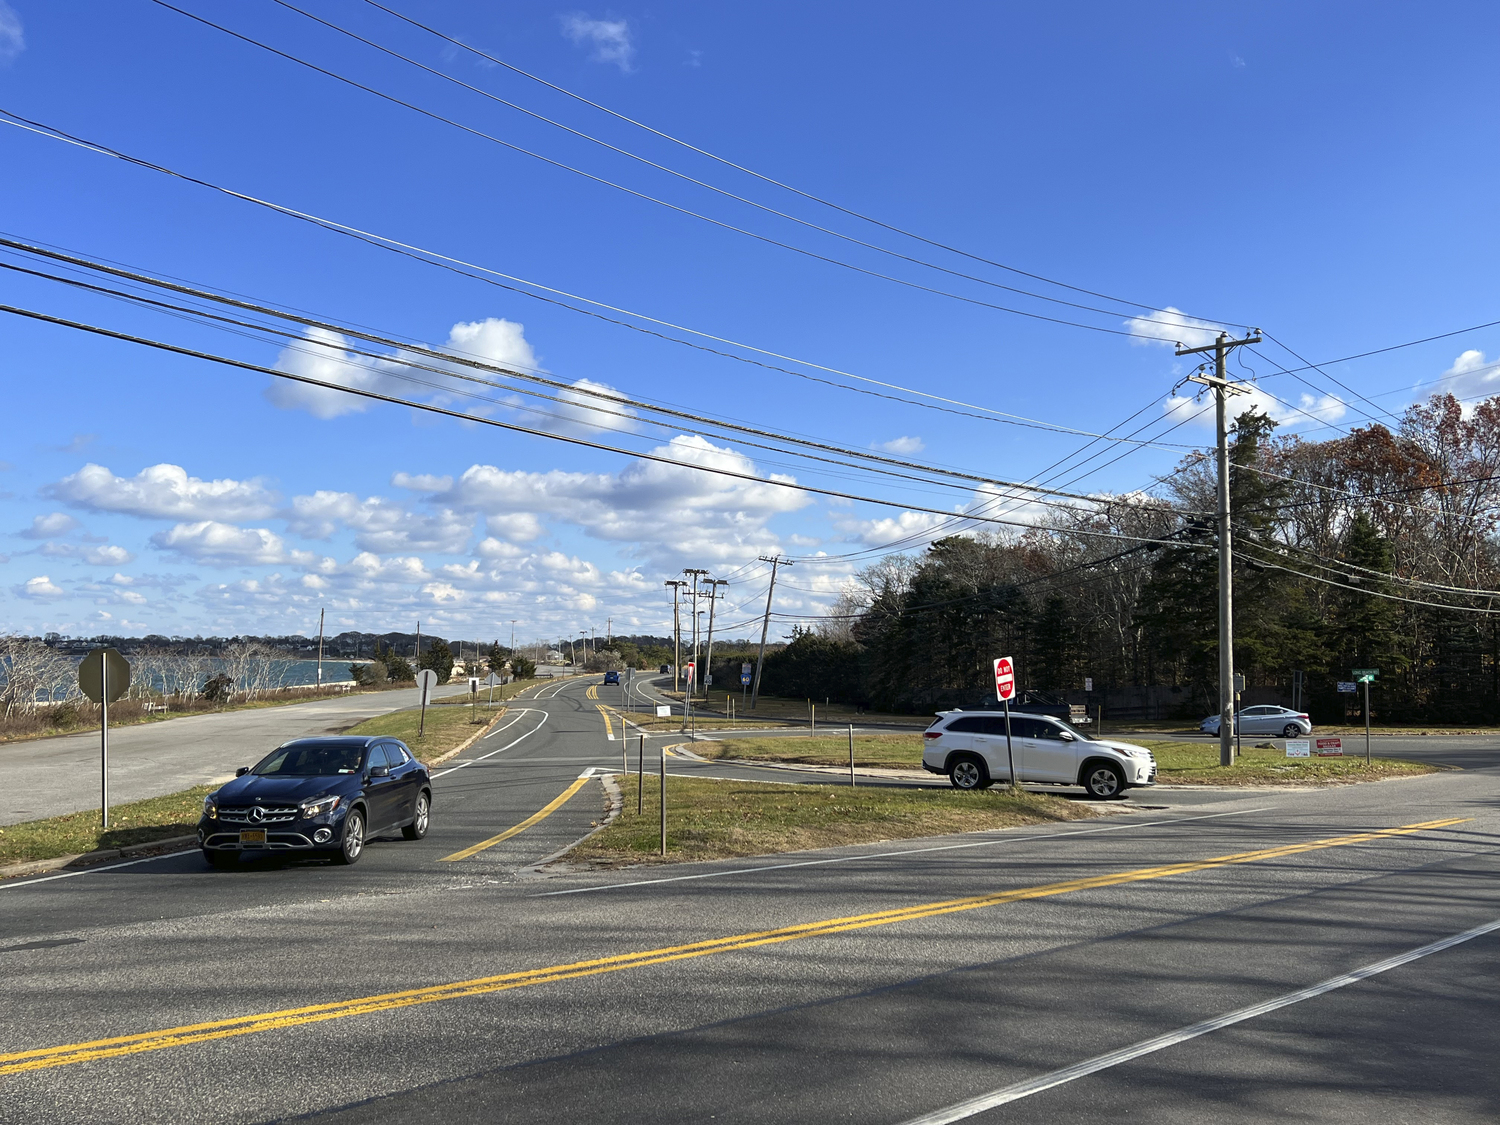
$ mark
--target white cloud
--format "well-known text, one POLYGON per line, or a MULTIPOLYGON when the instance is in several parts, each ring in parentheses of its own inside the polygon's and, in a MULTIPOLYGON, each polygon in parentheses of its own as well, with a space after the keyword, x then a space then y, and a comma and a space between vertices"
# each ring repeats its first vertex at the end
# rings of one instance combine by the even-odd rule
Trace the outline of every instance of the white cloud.
POLYGON ((152 542, 157 546, 199 561, 231 565, 275 565, 290 561, 311 563, 315 557, 306 552, 288 551, 282 539, 266 528, 242 528, 212 520, 182 523, 152 536, 152 542))
POLYGON ((591 60, 616 64, 623 73, 629 73, 632 69, 632 62, 635 51, 627 21, 623 20, 592 19, 582 14, 576 13, 563 18, 563 32, 577 45, 594 47, 591 60))
POLYGON ((421 492, 434 492, 443 491, 451 487, 453 479, 451 475, 411 474, 396 471, 390 480, 394 487, 421 492))
POLYGON ((8 63, 18 56, 25 48, 23 25, 19 16, 4 0, 0 0, 0 64, 8 63))
POLYGON ((30 578, 22 585, 14 588, 14 592, 19 596, 34 600, 51 600, 65 596, 65 591, 53 583, 47 575, 30 578))
POLYGON ((124 565, 134 560, 135 555, 123 547, 113 545, 99 546, 81 546, 53 541, 49 541, 39 549, 39 553, 47 557, 66 558, 80 558, 91 565, 112 566, 124 565))
POLYGON ((1157 343, 1169 345, 1180 343, 1190 347, 1197 347, 1211 344, 1222 330, 1221 326, 1186 315, 1176 308, 1169 306, 1163 310, 1151 312, 1143 316, 1124 321, 1127 330, 1140 336, 1147 336, 1151 339, 1134 338, 1131 342, 1137 345, 1146 345, 1157 343))
MULTIPOLYGON (((265 390, 266 398, 279 408, 304 410, 323 420, 365 410, 371 401, 336 388, 345 387, 423 401, 453 402, 447 391, 469 392, 475 385, 443 373, 486 378, 486 373, 467 366, 404 350, 374 357, 353 355, 343 334, 309 327, 301 341, 282 350, 275 369, 333 385, 323 387, 277 378, 265 390)), ((443 351, 498 367, 536 370, 538 358, 524 336, 524 325, 500 318, 453 324, 443 351)), ((359 351, 373 351, 373 346, 359 342, 359 351)))
MULTIPOLYGON (((1440 381, 1447 383, 1443 390, 1462 400, 1486 397, 1500 392, 1500 364, 1487 362, 1485 352, 1471 349, 1463 352, 1443 374, 1440 381)), ((1472 411, 1477 404, 1465 401, 1463 408, 1466 414, 1472 411)))
POLYGON ((257 480, 240 481, 229 479, 207 481, 189 476, 182 467, 164 463, 148 467, 132 478, 117 477, 105 466, 88 463, 82 469, 43 490, 46 495, 89 510, 116 512, 147 518, 240 520, 266 518, 275 512, 274 496, 257 480))
POLYGON ((506 401, 523 415, 519 420, 522 424, 549 432, 577 436, 590 436, 602 429, 618 432, 634 432, 637 413, 623 402, 623 396, 614 387, 585 378, 573 382, 572 388, 549 392, 562 402, 549 402, 514 395, 506 401))
MULTIPOLYGON (((652 451, 679 464, 637 460, 616 474, 598 473, 509 471, 486 465, 473 465, 447 490, 433 499, 458 510, 483 512, 490 520, 526 513, 568 520, 599 539, 628 543, 672 569, 674 561, 691 555, 709 566, 777 546, 766 525, 772 517, 803 508, 811 499, 798 489, 737 480, 694 469, 695 464, 757 476, 754 462, 731 449, 719 447, 698 436, 680 436, 652 451)), ((490 524, 490 530, 515 530, 515 525, 490 524)), ((794 485, 793 477, 771 477, 794 485)))
MULTIPOLYGON (((309 326, 302 341, 283 349, 274 366, 278 370, 342 387, 369 389, 380 381, 380 375, 358 357, 350 356, 345 349, 345 339, 340 333, 309 326)), ((316 386, 289 380, 275 379, 264 389, 266 398, 281 409, 303 409, 322 420, 367 409, 370 401, 329 387, 316 386)))
POLYGON ((925 448, 925 443, 920 437, 910 436, 902 436, 875 445, 875 448, 890 453, 901 455, 910 455, 922 452, 925 448))
POLYGON ((412 550, 428 550, 443 553, 460 553, 466 548, 474 522, 446 508, 433 515, 423 515, 409 511, 399 503, 380 497, 371 497, 361 500, 352 493, 320 491, 314 494, 294 497, 287 525, 293 532, 315 538, 326 538, 341 526, 357 530, 356 541, 361 550, 381 554, 412 550))
POLYGON ((34 517, 31 527, 17 533, 23 538, 33 540, 41 540, 57 538, 64 535, 78 526, 78 522, 73 517, 61 512, 55 512, 34 517))
POLYGON ((135 556, 128 550, 117 545, 108 545, 92 548, 86 548, 80 553, 84 560, 92 565, 106 565, 115 566, 124 565, 134 560, 135 556))

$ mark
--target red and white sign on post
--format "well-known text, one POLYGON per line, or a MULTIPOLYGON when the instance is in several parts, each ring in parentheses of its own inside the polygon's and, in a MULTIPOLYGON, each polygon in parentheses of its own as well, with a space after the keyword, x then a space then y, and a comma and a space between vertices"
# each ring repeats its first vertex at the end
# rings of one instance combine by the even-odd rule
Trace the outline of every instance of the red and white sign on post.
POLYGON ((696 685, 696 667, 695 662, 688 662, 684 667, 684 690, 690 690, 696 685))
POLYGON ((993 661, 994 669, 997 699, 1001 701, 1008 701, 1015 696, 1015 681, 1013 661, 1008 657, 1002 657, 993 661))
POLYGON ((1314 745, 1314 754, 1319 757, 1343 757, 1343 751, 1341 737, 1325 737, 1316 739, 1314 745))

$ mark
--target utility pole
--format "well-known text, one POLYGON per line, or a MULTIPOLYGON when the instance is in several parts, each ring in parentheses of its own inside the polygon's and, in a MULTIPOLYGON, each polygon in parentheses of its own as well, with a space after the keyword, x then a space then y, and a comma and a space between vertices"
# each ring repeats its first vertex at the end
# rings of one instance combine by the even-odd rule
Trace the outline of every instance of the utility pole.
POLYGON ((1226 401, 1232 395, 1250 393, 1241 383, 1231 382, 1226 376, 1225 359, 1232 348, 1261 342, 1262 335, 1254 328, 1246 338, 1233 340, 1224 332, 1220 333, 1213 344, 1195 348, 1185 348, 1179 343, 1176 350, 1178 356, 1213 353, 1215 362, 1215 375, 1195 374, 1189 380, 1211 388, 1215 393, 1216 409, 1218 521, 1219 525, 1219 628, 1220 766, 1227 767, 1233 764, 1233 740, 1236 726, 1233 649, 1232 546, 1229 465, 1227 435, 1226 401))
POLYGON ((318 650, 317 682, 317 686, 320 690, 322 683, 322 673, 324 642, 324 618, 325 610, 320 607, 320 620, 318 650))
POLYGON ((510 648, 512 655, 514 655, 515 649, 515 627, 519 619, 511 619, 510 623, 512 624, 511 635, 511 641, 510 648))
POLYGON ((716 602, 720 597, 719 588, 729 585, 728 580, 710 579, 708 583, 709 587, 710 605, 704 682, 705 686, 703 699, 708 700, 708 679, 711 674, 712 661, 714 623, 716 602))
POLYGON ((417 623, 417 634, 415 659, 414 664, 420 670, 421 631, 420 633, 420 620, 417 623))
POLYGON ((610 647, 612 639, 612 617, 607 617, 606 642, 606 648, 610 647))
POLYGON ((752 711, 757 707, 768 627, 778 565, 793 565, 790 560, 783 560, 778 557, 770 557, 760 556, 758 561, 771 563, 772 568, 762 632, 752 688, 750 706, 752 711))
POLYGON ((697 673, 699 648, 698 587, 700 577, 709 574, 707 570, 695 568, 685 568, 683 574, 691 576, 692 582, 691 596, 692 600, 692 662, 695 667, 695 674, 697 673))
POLYGON ((673 590, 673 616, 674 662, 673 666, 674 678, 674 687, 680 685, 682 676, 680 656, 681 640, 679 605, 679 599, 681 588, 689 584, 682 580, 667 580, 664 584, 673 590))

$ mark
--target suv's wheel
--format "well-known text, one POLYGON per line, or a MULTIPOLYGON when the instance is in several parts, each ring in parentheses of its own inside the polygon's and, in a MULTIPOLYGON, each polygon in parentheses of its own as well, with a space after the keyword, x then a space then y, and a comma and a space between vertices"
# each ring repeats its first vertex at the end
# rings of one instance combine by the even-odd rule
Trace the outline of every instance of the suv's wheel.
POLYGON ((239 861, 239 853, 234 851, 206 848, 202 849, 205 858, 215 869, 226 869, 236 867, 239 861))
POLYGON ((340 849, 336 856, 336 862, 346 865, 355 863, 363 853, 364 844, 365 822, 363 810, 354 809, 346 816, 340 849))
POLYGON ((1119 767, 1109 762, 1094 762, 1087 767, 1083 780, 1084 786, 1090 796, 1099 799, 1109 799, 1120 795, 1125 788, 1125 778, 1119 767))
POLYGON ((973 790, 987 788, 991 783, 987 770, 982 760, 972 755, 956 755, 949 763, 949 775, 951 784, 956 790, 973 790))
POLYGON ((1294 723, 1289 723, 1284 728, 1282 733, 1284 738, 1300 738, 1302 734, 1301 727, 1294 723))
POLYGON ((428 829, 430 806, 430 795, 424 790, 418 795, 413 822, 402 829, 403 836, 406 840, 415 841, 424 838, 428 829))

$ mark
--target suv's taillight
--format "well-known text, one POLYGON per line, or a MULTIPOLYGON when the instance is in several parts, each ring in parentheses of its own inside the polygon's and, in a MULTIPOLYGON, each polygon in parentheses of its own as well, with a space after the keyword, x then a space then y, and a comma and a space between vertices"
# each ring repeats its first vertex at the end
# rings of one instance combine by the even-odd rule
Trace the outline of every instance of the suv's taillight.
POLYGON ((933 739, 940 737, 944 732, 941 730, 930 730, 924 732, 924 738, 933 739))

